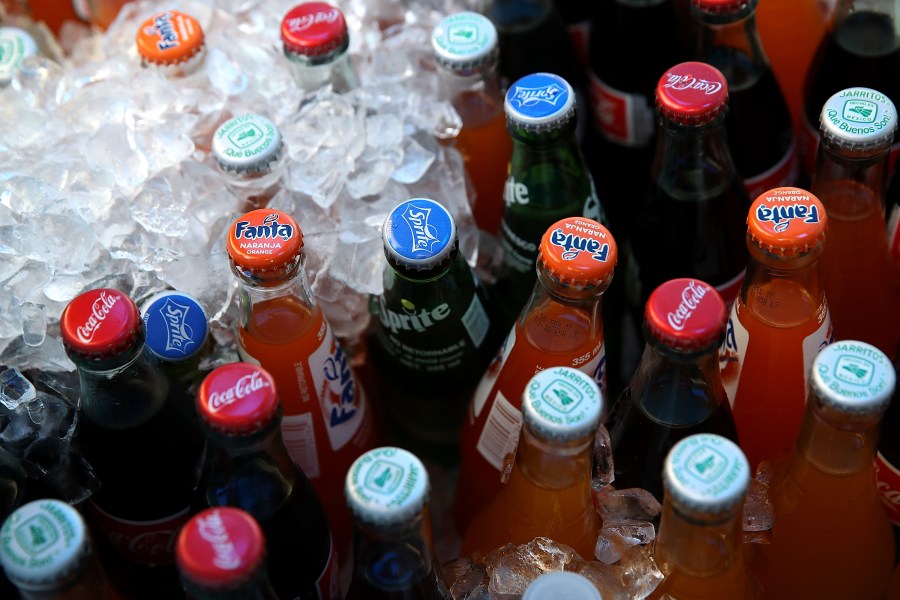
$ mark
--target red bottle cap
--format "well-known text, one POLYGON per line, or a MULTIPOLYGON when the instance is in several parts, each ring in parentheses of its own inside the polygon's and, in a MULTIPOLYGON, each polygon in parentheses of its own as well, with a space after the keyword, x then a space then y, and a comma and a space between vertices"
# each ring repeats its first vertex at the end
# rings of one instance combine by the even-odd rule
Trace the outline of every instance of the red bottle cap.
POLYGON ((106 288, 98 288, 81 294, 68 303, 60 318, 61 337, 67 350, 83 358, 90 359, 104 359, 115 355, 131 346, 141 331, 142 322, 138 308, 129 296, 117 290, 106 288))
POLYGON ((549 273, 552 278, 566 285, 585 288, 596 286, 611 276, 617 261, 617 245, 610 232, 600 223, 584 217, 569 217, 553 224, 545 233, 542 238, 538 260, 538 264, 549 273))
POLYGON ((703 13, 719 15, 725 15, 740 14, 755 9, 758 0, 692 0, 691 2, 694 7, 703 13))
POLYGON ((197 585, 214 588, 231 587, 249 579, 257 570, 265 555, 265 539, 261 528, 252 516, 243 510, 232 507, 217 507, 204 510, 194 516, 186 523, 178 534, 175 551, 177 566, 184 577, 197 585))
POLYGON ((200 51, 204 46, 204 33, 199 23, 195 18, 175 10, 169 10, 155 15, 146 20, 139 28, 135 39, 138 52, 144 61, 158 65, 169 65, 183 62, 188 60, 200 51))
POLYGON ((720 294, 710 285, 697 279, 681 278, 668 281, 657 287, 650 296, 645 307, 645 321, 650 334, 665 345, 678 350, 696 351, 719 343, 725 331, 727 320, 726 306, 720 294))
POLYGON ((235 265, 250 271, 264 271, 282 268, 291 263, 299 253, 303 245, 302 233, 296 222, 287 214, 274 209, 259 209, 246 214, 236 220, 231 226, 226 243, 228 255, 235 265))
POLYGON ((350 43, 344 15, 339 8, 325 2, 306 2, 292 8, 284 17, 281 26, 281 35, 285 51, 306 56, 321 56, 346 47, 350 43))
POLYGON ((748 233, 753 241, 761 247, 775 254, 786 256, 795 256, 808 251, 818 245, 824 238, 827 225, 827 218, 824 206, 816 196, 804 189, 792 187, 779 187, 768 191, 758 197, 751 206, 747 219, 748 233))
POLYGON ((277 388, 271 375, 261 367, 248 363, 239 362, 224 365, 217 368, 207 375, 198 390, 197 399, 198 412, 202 420, 214 429, 229 434, 246 434, 256 432, 270 423, 276 414, 278 406, 277 388))
POLYGON ((669 120, 682 125, 703 125, 713 120, 727 107, 728 97, 727 83, 722 73, 711 65, 700 62, 683 62, 669 69, 659 80, 656 91, 656 104, 659 114, 669 120))

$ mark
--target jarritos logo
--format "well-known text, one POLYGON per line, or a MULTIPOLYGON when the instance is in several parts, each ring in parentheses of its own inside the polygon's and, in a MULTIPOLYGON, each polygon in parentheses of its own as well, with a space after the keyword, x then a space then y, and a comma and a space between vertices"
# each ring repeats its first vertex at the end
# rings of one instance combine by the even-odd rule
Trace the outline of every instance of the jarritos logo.
POLYGON ((324 10, 293 16, 286 19, 286 23, 287 29, 291 32, 296 33, 305 31, 317 25, 328 24, 333 24, 341 18, 340 10, 334 9, 324 10))
POLYGON ((667 313, 667 321, 672 328, 677 331, 682 331, 686 325, 687 322, 708 292, 709 288, 692 280, 688 284, 683 290, 681 294, 681 301, 676 309, 667 313))
POLYGON ((248 254, 274 254, 283 248, 285 243, 291 240, 295 235, 295 228, 292 224, 279 222, 279 213, 273 212, 264 217, 262 224, 256 225, 252 224, 250 220, 240 220, 234 223, 233 235, 239 249, 248 254))
POLYGON ((113 306, 115 306, 122 297, 117 294, 111 294, 106 291, 101 291, 99 296, 93 303, 90 315, 85 323, 77 327, 76 332, 79 339, 87 344, 92 341, 95 334, 99 329, 110 313, 113 306))
POLYGON ((155 36, 159 38, 156 44, 159 50, 163 51, 178 47, 181 44, 173 22, 174 15, 170 12, 166 12, 155 16, 151 25, 144 29, 144 33, 149 36, 155 36))
POLYGON ((690 74, 682 74, 670 72, 666 74, 667 81, 663 85, 664 88, 681 91, 694 90, 701 92, 707 95, 713 95, 719 92, 723 86, 722 82, 703 79, 690 74))
POLYGON ((159 308, 158 312, 166 324, 166 351, 174 351, 186 355, 191 347, 197 345, 198 341, 194 339, 194 333, 187 321, 188 315, 191 309, 190 305, 178 303, 170 298, 166 298, 165 303, 159 308))
POLYGON ((104 511, 91 501, 90 508, 101 532, 115 550, 121 555, 132 561, 149 565, 160 565, 174 563, 174 548, 179 530, 189 519, 189 507, 167 517, 150 521, 132 521, 119 518, 104 511))
POLYGON ((789 188, 785 190, 778 190, 764 196, 763 201, 758 203, 754 212, 754 217, 759 224, 773 223, 773 232, 780 233, 787 231, 793 222, 815 225, 821 222, 820 207, 819 201, 812 195, 801 190, 789 188))
POLYGON ((420 252, 424 252, 429 254, 433 253, 434 246, 442 241, 437 235, 435 227, 428 222, 432 208, 424 208, 411 204, 409 204, 400 216, 409 228, 411 237, 411 243, 410 252, 414 254, 420 252))
POLYGON ((558 227, 551 232, 549 240, 551 245, 562 249, 561 258, 567 261, 575 260, 582 254, 588 254, 593 260, 605 263, 609 259, 610 247, 609 243, 598 238, 606 237, 604 233, 598 229, 590 226, 591 224, 577 219, 572 222, 566 222, 562 227, 558 227), (563 227, 571 230, 566 232, 563 227))
POLYGON ((552 82, 547 85, 538 87, 529 87, 515 86, 509 98, 510 103, 520 108, 534 107, 540 104, 546 104, 553 107, 558 107, 561 102, 565 102, 568 92, 565 88, 554 82, 552 82))
POLYGON ((209 543, 214 553, 212 563, 217 567, 223 570, 234 570, 242 567, 242 561, 232 541, 218 510, 213 510, 203 516, 197 516, 197 532, 200 538, 209 543))
POLYGON ((209 394, 208 401, 208 407, 214 413, 260 390, 272 387, 270 383, 258 370, 242 376, 230 387, 221 391, 214 391, 209 394))

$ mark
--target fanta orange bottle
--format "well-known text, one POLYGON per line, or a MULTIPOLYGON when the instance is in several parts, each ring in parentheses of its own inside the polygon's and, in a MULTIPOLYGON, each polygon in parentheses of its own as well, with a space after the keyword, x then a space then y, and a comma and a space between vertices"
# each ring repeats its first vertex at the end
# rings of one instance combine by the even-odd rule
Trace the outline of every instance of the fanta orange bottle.
POLYGON ((805 404, 807 375, 814 356, 833 339, 829 314, 818 273, 826 227, 825 208, 814 195, 800 188, 783 187, 772 189, 757 198, 749 210, 747 238, 750 260, 739 296, 732 309, 720 355, 722 380, 731 405, 741 447, 753 468, 762 460, 768 460, 790 451, 799 429, 805 404))
POLYGON ((522 395, 530 378, 539 371, 556 366, 574 367, 589 374, 603 387, 605 379, 605 355, 600 298, 610 284, 618 255, 616 243, 607 229, 595 221, 581 217, 570 217, 554 223, 542 236, 537 263, 537 281, 531 296, 494 360, 476 388, 461 433, 460 486, 456 501, 458 524, 461 531, 465 530, 475 513, 486 505, 502 487, 501 476, 506 456, 516 448, 522 421, 520 410, 522 395))
POLYGON ((242 360, 262 366, 273 376, 283 405, 282 434, 290 455, 311 481, 328 515, 339 550, 345 557, 350 533, 350 516, 343 498, 343 477, 352 462, 361 454, 376 445, 376 433, 371 410, 342 349, 314 299, 305 275, 302 231, 290 216, 277 210, 261 209, 243 215, 232 224, 227 237, 227 248, 233 270, 240 285, 241 320, 238 329, 238 349, 242 360))

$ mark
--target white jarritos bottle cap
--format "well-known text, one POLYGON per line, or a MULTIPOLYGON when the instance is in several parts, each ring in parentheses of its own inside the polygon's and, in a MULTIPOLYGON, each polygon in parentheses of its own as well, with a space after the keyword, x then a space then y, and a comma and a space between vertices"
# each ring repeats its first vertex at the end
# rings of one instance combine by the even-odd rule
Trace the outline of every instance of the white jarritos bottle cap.
POLYGON ((824 105, 820 114, 820 132, 824 139, 843 148, 863 150, 883 146, 890 146, 897 126, 897 112, 894 104, 887 96, 873 89, 862 87, 854 87, 840 91, 829 98, 824 105))
POLYGON ((368 451, 357 459, 348 470, 345 485, 345 495, 352 514, 362 522, 375 527, 391 526, 410 520, 423 510, 430 490, 428 475, 423 463, 409 451, 395 447, 382 447, 368 451))
POLYGON ((38 52, 38 47, 32 36, 24 30, 16 27, 6 26, 0 26, 0 86, 4 86, 10 83, 16 70, 24 59, 29 56, 35 56, 38 52))
POLYGON ((233 117, 220 125, 213 134, 212 151, 215 161, 222 170, 241 175, 258 175, 270 172, 274 163, 281 158, 283 150, 283 139, 280 132, 273 122, 264 116, 250 113, 233 117))
POLYGON ((603 404, 601 392, 595 381, 584 372, 568 367, 554 367, 542 371, 533 376, 527 384, 523 399, 523 422, 530 432, 544 439, 557 440, 576 440, 593 434, 599 424, 603 404))
POLYGON ((896 373, 887 356, 875 347, 864 342, 846 340, 833 343, 822 350, 813 361, 810 384, 814 395, 825 405, 832 409, 845 414, 864 415, 874 415, 886 410, 896 384, 896 373))
POLYGON ((87 566, 91 553, 91 545, 84 522, 80 514, 68 504, 57 500, 47 499, 34 501, 24 505, 10 514, 0 529, 0 562, 9 580, 22 590, 40 591, 58 588, 77 578, 87 566))
POLYGON ((744 454, 734 442, 716 434, 696 434, 685 438, 675 444, 666 459, 663 471, 663 483, 669 499, 681 510, 702 514, 731 514, 741 506, 751 480, 749 464, 744 454))
POLYGON ((582 575, 572 572, 561 571, 542 574, 527 587, 521 600, 602 600, 602 596, 592 582, 582 575))
POLYGON ((446 17, 440 21, 433 31, 431 40, 433 57, 438 64, 455 73, 462 75, 475 73, 495 63, 498 57, 498 36, 496 28, 488 18, 475 12, 463 11, 446 17))

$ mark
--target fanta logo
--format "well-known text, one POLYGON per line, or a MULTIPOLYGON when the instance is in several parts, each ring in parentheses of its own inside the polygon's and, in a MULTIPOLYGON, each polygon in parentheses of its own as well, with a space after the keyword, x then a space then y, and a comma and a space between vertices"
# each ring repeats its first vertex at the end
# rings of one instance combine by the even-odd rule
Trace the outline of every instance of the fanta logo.
POLYGON ((145 29, 145 34, 150 35, 155 35, 160 38, 157 44, 157 48, 162 51, 179 46, 179 40, 172 22, 172 17, 171 13, 167 12, 154 17, 153 25, 145 29))
POLYGON ((208 399, 208 407, 213 412, 217 412, 223 408, 259 390, 270 386, 269 382, 257 371, 243 376, 231 387, 221 392, 215 391, 211 392, 208 399))
POLYGON ((556 107, 561 100, 567 96, 567 91, 562 87, 554 82, 545 86, 537 88, 527 88, 516 86, 510 102, 515 104, 519 107, 529 107, 544 103, 556 107))
POLYGON ((250 240, 263 239, 271 239, 280 238, 285 241, 290 240, 293 236, 293 225, 279 223, 278 218, 278 213, 272 213, 265 217, 262 225, 251 225, 249 221, 238 221, 235 225, 234 235, 237 240, 244 239, 250 240))
POLYGON ((426 252, 431 253, 434 245, 440 243, 441 241, 436 234, 436 229, 428 223, 431 210, 430 208, 421 208, 410 204, 405 209, 401 216, 408 226, 412 237, 411 252, 426 252))
POLYGON ((91 315, 85 323, 77 328, 77 337, 84 342, 91 342, 94 335, 105 320, 112 308, 121 298, 119 295, 110 295, 104 290, 97 299, 93 302, 91 315))
POLYGON ((214 552, 213 564, 217 567, 224 570, 233 570, 241 567, 241 559, 237 552, 218 511, 213 511, 206 516, 198 518, 198 534, 204 540, 209 542, 214 552))
POLYGON ((291 18, 287 20, 287 24, 289 31, 294 32, 304 31, 315 25, 326 23, 331 24, 339 20, 340 14, 336 8, 329 11, 323 11, 291 18))
POLYGON ((707 294, 708 290, 705 287, 698 285, 696 281, 692 281, 683 290, 681 296, 682 299, 675 311, 667 313, 667 319, 670 326, 677 331, 682 331, 703 297, 707 294))
POLYGON ((340 346, 335 345, 335 352, 324 362, 323 371, 333 395, 337 397, 337 401, 332 400, 332 404, 329 417, 329 427, 334 427, 350 420, 357 412, 355 384, 344 353, 340 346))
POLYGON ((179 304, 170 298, 166 298, 164 305, 158 311, 163 318, 166 324, 166 351, 177 351, 187 355, 188 348, 192 345, 196 345, 197 341, 193 339, 193 332, 187 321, 187 315, 191 308, 189 305, 179 304))
POLYGON ((557 228, 551 234, 550 241, 552 245, 563 248, 563 252, 561 256, 563 260, 574 260, 583 252, 589 253, 594 260, 606 262, 609 254, 609 244, 601 242, 595 239, 586 237, 571 233, 565 233, 561 228, 557 228))
POLYGON ((403 313, 398 313, 389 309, 383 296, 379 296, 379 317, 384 327, 390 329, 393 333, 397 333, 401 330, 408 331, 423 332, 438 322, 450 315, 450 308, 447 303, 443 303, 430 310, 423 308, 417 312, 414 305, 402 306, 403 313))
POLYGON ((722 87, 722 82, 714 82, 703 79, 697 78, 691 75, 681 75, 670 73, 667 76, 667 82, 663 87, 675 90, 697 90, 702 92, 707 95, 711 95, 717 93, 722 87))
POLYGON ((774 231, 778 232, 782 232, 788 229, 791 221, 801 219, 805 223, 810 223, 812 224, 820 222, 818 207, 814 204, 800 204, 768 206, 762 204, 757 207, 756 218, 760 223, 770 222, 774 222, 774 231))

